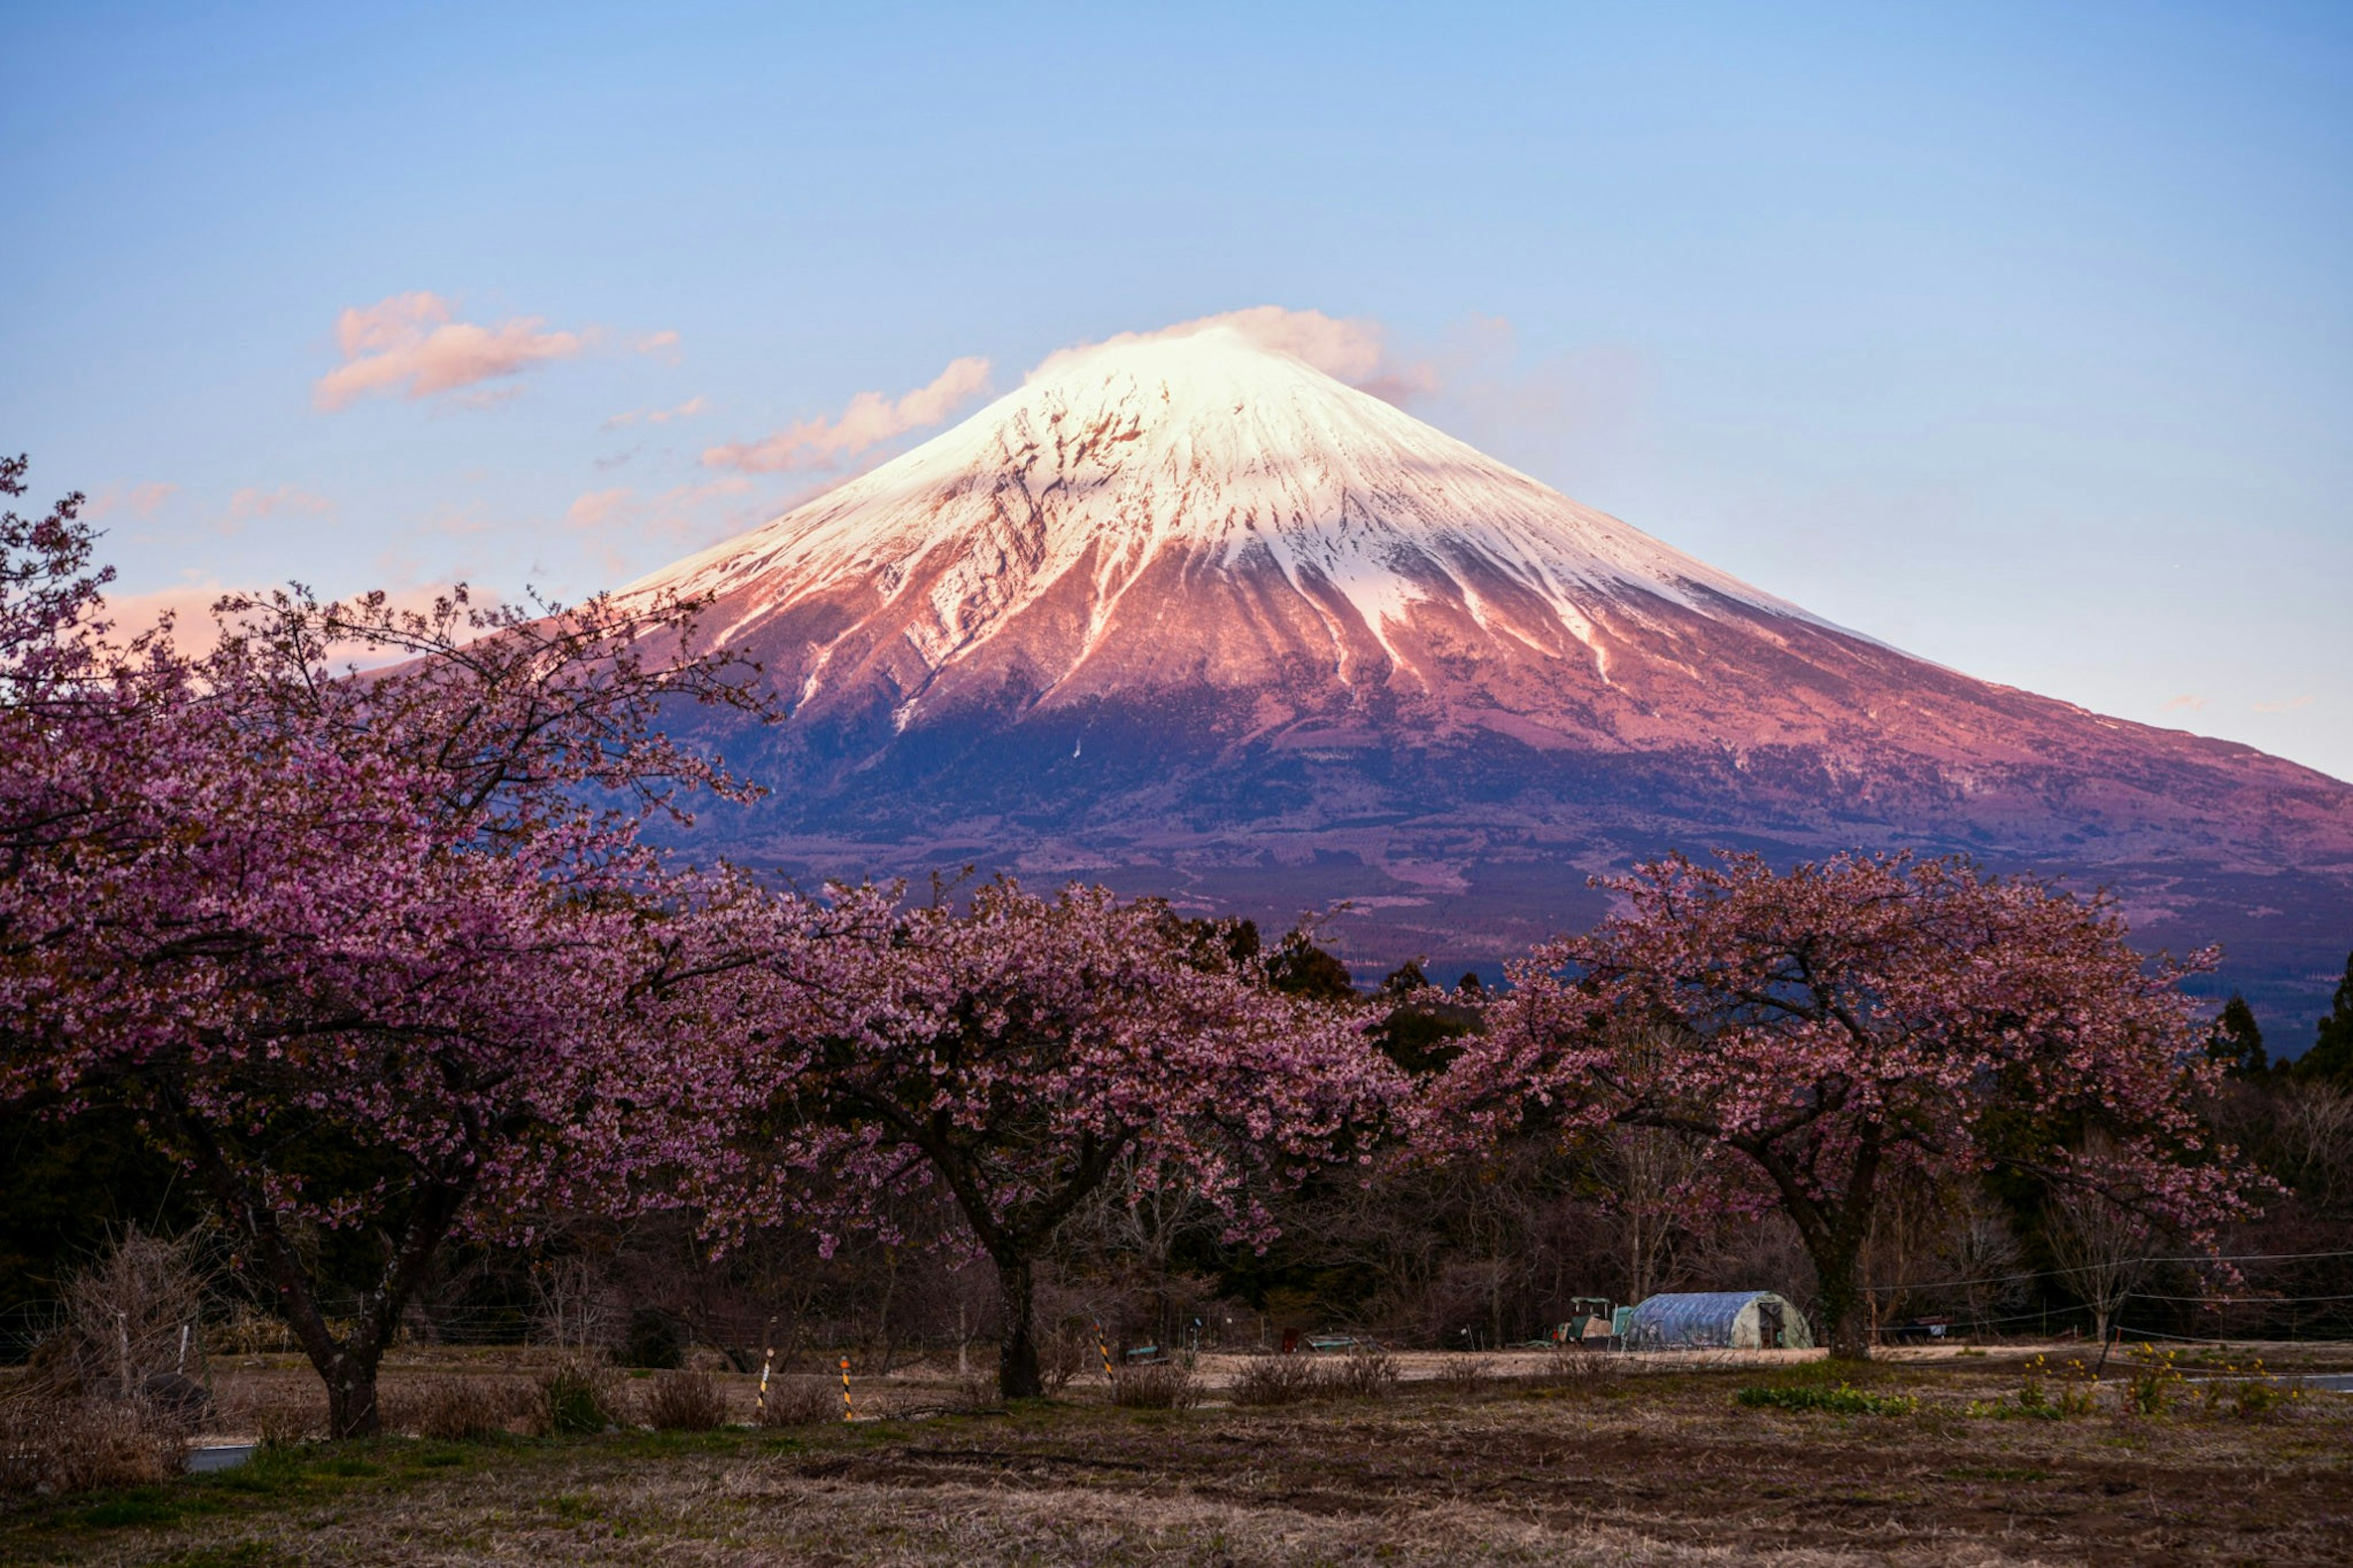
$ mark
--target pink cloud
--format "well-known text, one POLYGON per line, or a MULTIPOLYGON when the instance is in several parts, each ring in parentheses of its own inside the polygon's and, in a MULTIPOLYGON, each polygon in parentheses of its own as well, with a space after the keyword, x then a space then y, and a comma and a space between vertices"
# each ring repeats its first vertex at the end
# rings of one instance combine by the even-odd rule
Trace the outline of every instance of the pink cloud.
POLYGON ((2204 710, 2208 700, 2201 696, 2184 694, 2170 698, 2162 706, 2162 711, 2182 710, 2195 711, 2204 710))
POLYGON ((1335 318, 1318 310, 1266 305, 1194 319, 1149 332, 1130 332, 1054 353, 1029 373, 1029 380, 1051 373, 1080 355, 1105 346, 1181 338, 1217 329, 1234 330, 1263 347, 1293 356, 1338 380, 1396 404, 1438 390, 1436 370, 1423 362, 1399 362, 1390 348, 1386 327, 1368 317, 1335 318))
MULTIPOLYGON (((266 599, 266 590, 231 588, 211 574, 190 571, 178 584, 141 594, 109 595, 105 608, 119 635, 128 637, 156 628, 170 617, 176 643, 191 650, 209 647, 216 635, 212 605, 231 592, 246 592, 266 599)), ((409 584, 390 589, 387 596, 396 608, 428 610, 436 597, 449 591, 450 584, 409 584)), ((497 596, 474 590, 472 601, 486 608, 498 603, 497 596)), ((382 653, 367 662, 388 662, 399 656, 382 653)), ((357 649, 345 649, 343 657, 356 656, 357 649)))
POLYGON ((81 515, 94 521, 114 511, 127 510, 142 518, 150 517, 181 489, 175 483, 151 481, 126 486, 109 486, 89 502, 81 515))
POLYGON ((2316 699, 2311 693, 2290 699, 2253 703, 2253 711, 2266 714, 2301 710, 2313 704, 2316 699))
POLYGON ((697 395, 671 408, 634 410, 612 416, 603 422, 603 428, 617 428, 638 423, 657 425, 696 416, 706 411, 708 406, 707 397, 697 395))
POLYGON ((634 491, 625 487, 581 494, 572 502, 566 515, 567 525, 576 530, 592 531, 600 529, 619 513, 634 497, 634 491))
POLYGON ((638 353, 650 355, 662 354, 675 360, 675 351, 681 340, 680 333, 671 329, 638 335, 632 345, 638 353))
POLYGON ((596 331, 547 331, 541 318, 513 318, 492 328, 453 320, 453 304, 432 292, 418 291, 394 296, 365 309, 347 308, 337 320, 337 342, 346 363, 322 378, 314 387, 314 403, 322 409, 339 410, 356 398, 373 394, 401 395, 416 399, 452 393, 519 374, 541 363, 575 356, 594 345, 596 331))
POLYGON ((979 357, 956 358, 934 381, 894 400, 874 391, 857 394, 837 419, 805 419, 758 441, 732 443, 709 448, 702 455, 704 465, 757 472, 797 470, 828 466, 906 432, 939 423, 987 386, 990 362, 979 357))
POLYGON ((265 519, 280 512, 306 515, 323 515, 335 510, 332 501, 290 484, 281 484, 273 490, 264 491, 253 487, 243 488, 235 492, 230 501, 229 515, 237 519, 265 519))

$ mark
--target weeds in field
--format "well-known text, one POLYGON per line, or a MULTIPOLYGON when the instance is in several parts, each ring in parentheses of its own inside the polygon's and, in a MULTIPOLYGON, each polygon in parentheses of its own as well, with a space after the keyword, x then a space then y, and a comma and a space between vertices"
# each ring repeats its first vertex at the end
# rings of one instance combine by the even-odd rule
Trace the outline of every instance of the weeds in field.
MULTIPOLYGON (((1362 1346, 1333 1358, 1302 1354, 1252 1356, 1229 1390, 1229 1401, 1239 1406, 1284 1405, 1309 1400, 1383 1398, 1395 1390, 1400 1379, 1396 1359, 1377 1346, 1362 1346)), ((1468 1383, 1458 1374, 1453 1386, 1467 1388, 1486 1375, 1482 1363, 1468 1383)))
POLYGON ((161 1418, 139 1402, 58 1397, 36 1394, 0 1400, 0 1495, 61 1494, 156 1483, 179 1472, 185 1435, 179 1422, 161 1418))
POLYGON ((323 1390, 307 1379, 297 1386, 272 1382, 241 1387, 227 1394, 221 1402, 220 1419, 227 1430, 249 1433, 265 1446, 283 1447, 324 1433, 327 1415, 323 1390))
POLYGON ((1060 1394, 1071 1381, 1098 1362, 1099 1356, 1093 1334, 1082 1325, 1066 1322, 1040 1338, 1038 1347, 1039 1377, 1048 1394, 1060 1394))
POLYGON ((649 1382, 639 1401, 640 1414, 647 1425, 662 1431, 712 1431, 725 1424, 727 1414, 725 1393, 716 1379, 703 1372, 681 1370, 658 1373, 649 1382))
POLYGON ((618 1384, 607 1366, 584 1358, 565 1362, 539 1382, 539 1388, 544 1403, 546 1427, 554 1436, 577 1436, 599 1433, 622 1423, 624 1400, 618 1384))
POLYGON ((1321 1384, 1320 1370, 1310 1357, 1300 1355, 1262 1355, 1252 1356, 1234 1381, 1229 1392, 1230 1402, 1239 1406, 1272 1406, 1291 1405, 1317 1396, 1321 1384))
POLYGON ((546 1404, 541 1388, 518 1378, 441 1376, 389 1383, 381 1394, 381 1418, 385 1430, 440 1440, 466 1440, 509 1433, 536 1432, 546 1421, 546 1404))
POLYGON ((2175 1364, 2178 1352, 2170 1349, 2160 1351, 2150 1344, 2136 1344, 2129 1350, 2129 1368, 2125 1386, 2125 1405, 2127 1411, 2147 1417, 2160 1417, 2169 1406, 2184 1375, 2175 1364))
POLYGON ((838 1385, 823 1378, 779 1377, 770 1380, 765 1401, 755 1409, 755 1425, 765 1428, 786 1428, 812 1426, 843 1420, 843 1408, 838 1385))
POLYGON ((1564 1346, 1554 1349, 1545 1356, 1544 1363, 1529 1379, 1548 1388, 1605 1388, 1620 1382, 1626 1375, 1628 1363, 1603 1351, 1571 1350, 1564 1346))
POLYGON ((1324 1381, 1334 1396, 1357 1398, 1380 1398, 1393 1391, 1400 1376, 1396 1360, 1378 1346, 1358 1345, 1325 1366, 1324 1381))
POLYGON ((1191 1368, 1176 1361, 1115 1368, 1112 1378, 1112 1404, 1125 1408, 1187 1409, 1199 1403, 1202 1389, 1191 1368))
POLYGON ((2242 1367, 2232 1362, 2220 1361, 2217 1368, 2223 1375, 2200 1384, 2200 1392, 2205 1412, 2210 1415, 2230 1414, 2245 1420, 2259 1420, 2300 1403, 2304 1395, 2300 1384, 2284 1381, 2271 1373, 2259 1356, 2242 1367))
POLYGON ((1493 1384, 1497 1379, 1493 1364, 1483 1358, 1470 1356, 1449 1356, 1429 1381, 1431 1387, 1458 1395, 1472 1394, 1493 1384))
POLYGON ((1915 1413, 1919 1400, 1913 1395, 1876 1394, 1841 1382, 1834 1385, 1754 1386, 1742 1388, 1735 1394, 1736 1403, 1746 1407, 1853 1415, 1902 1415, 1915 1413))

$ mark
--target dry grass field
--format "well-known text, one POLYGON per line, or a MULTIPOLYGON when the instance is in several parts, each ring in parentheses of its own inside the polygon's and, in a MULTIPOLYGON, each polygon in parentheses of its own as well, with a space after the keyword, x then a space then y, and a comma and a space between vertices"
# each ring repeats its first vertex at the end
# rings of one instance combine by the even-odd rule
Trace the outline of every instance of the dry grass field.
MULTIPOLYGON (((2158 1387, 2159 1414, 2129 1411, 2132 1391, 2113 1362, 2088 1413, 2040 1416, 2019 1409, 2027 1351, 1876 1362, 1839 1394, 1854 1370, 1787 1357, 1638 1363, 1630 1358, 1490 1358, 1473 1373, 1460 1357, 1398 1357, 1402 1381, 1370 1395, 1331 1389, 1293 1404, 1235 1405, 1245 1363, 1209 1357, 1193 1408, 1115 1406, 1099 1376, 1076 1382, 1057 1400, 1005 1411, 971 1407, 971 1390, 936 1369, 860 1380, 861 1419, 786 1428, 385 1439, 352 1445, 281 1444, 237 1470, 77 1499, 13 1499, 0 1509, 0 1558, 13 1562, 204 1565, 323 1563, 2272 1563, 2353 1562, 2353 1396, 2319 1393, 2261 1412, 2192 1360, 2158 1387), (1741 1404, 1753 1399, 1878 1406, 1878 1413, 1741 1404)), ((455 1373, 508 1384, 518 1410, 536 1367, 515 1355, 413 1357, 386 1380, 388 1405, 422 1411, 455 1373)), ((285 1427, 308 1408, 305 1374, 280 1361, 216 1370, 225 1417, 285 1427)), ((718 1379, 731 1416, 749 1415, 749 1379, 718 1379)), ((2327 1369, 2313 1352, 2274 1352, 2282 1370, 2327 1369)), ((624 1398, 647 1410, 649 1380, 624 1381, 624 1398)), ((2063 1377, 2046 1382, 2046 1409, 2069 1390, 2063 1377)))

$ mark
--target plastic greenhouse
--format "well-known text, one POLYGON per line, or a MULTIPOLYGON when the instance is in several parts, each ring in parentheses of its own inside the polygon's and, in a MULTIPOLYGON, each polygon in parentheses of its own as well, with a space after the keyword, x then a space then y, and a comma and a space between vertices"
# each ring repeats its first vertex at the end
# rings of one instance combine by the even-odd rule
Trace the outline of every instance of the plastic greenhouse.
POLYGON ((1629 1349, 1715 1348, 1725 1349, 1810 1348, 1814 1343, 1805 1315, 1780 1295, 1767 1291, 1657 1294, 1632 1307, 1622 1341, 1629 1349))

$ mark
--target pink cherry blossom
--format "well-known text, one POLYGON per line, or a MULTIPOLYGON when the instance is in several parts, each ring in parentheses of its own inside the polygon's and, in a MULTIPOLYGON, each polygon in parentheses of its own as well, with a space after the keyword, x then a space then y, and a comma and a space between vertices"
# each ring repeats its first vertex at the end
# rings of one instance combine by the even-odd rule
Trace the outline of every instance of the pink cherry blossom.
POLYGON ((1899 1165, 1958 1181, 2000 1165, 2062 1187, 2089 1188, 2193 1240, 2245 1208, 2259 1184, 2232 1150, 2214 1146, 2195 1109, 2219 1070, 2205 1058, 2197 1006, 2177 983, 2213 962, 2210 952, 2176 963, 2145 964, 2105 896, 2077 900, 2030 878, 1988 878, 1964 860, 1853 854, 1778 874, 1755 855, 1723 853, 1709 866, 1676 855, 1605 882, 1624 906, 1588 934, 1556 940, 1511 968, 1512 990, 1416 1110, 1418 1138, 1440 1152, 1531 1122, 1570 1130, 1616 1123, 1675 1131, 1736 1157, 1752 1206, 1778 1205, 1797 1226, 1817 1268, 1827 1337, 1841 1353, 1864 1353, 1855 1265, 1878 1192, 1899 1165))

